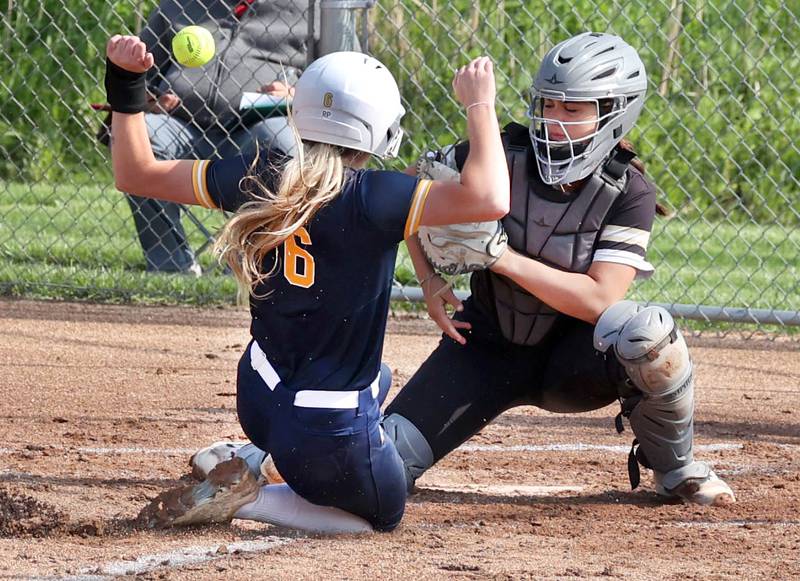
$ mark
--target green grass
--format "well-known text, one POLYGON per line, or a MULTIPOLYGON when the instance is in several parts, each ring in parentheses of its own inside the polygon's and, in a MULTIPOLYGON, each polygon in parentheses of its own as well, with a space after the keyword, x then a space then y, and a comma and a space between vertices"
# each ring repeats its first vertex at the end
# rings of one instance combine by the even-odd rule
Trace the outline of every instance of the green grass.
MULTIPOLYGON (((180 275, 156 275, 147 273, 126 200, 113 187, 90 185, 62 186, 25 185, 0 182, 0 294, 25 297, 173 304, 230 304, 235 302, 236 287, 231 277, 224 275, 207 250, 199 258, 206 274, 199 279, 180 275)), ((678 216, 670 220, 658 220, 652 236, 648 258, 657 266, 653 278, 634 284, 633 299, 660 302, 792 310, 800 305, 800 277, 797 258, 800 254, 800 231, 781 226, 740 225, 720 222, 708 223, 697 217, 678 216)), ((396 275, 401 284, 415 284, 406 250, 402 247, 396 275)), ((222 214, 192 209, 212 232, 223 223, 222 214)), ((206 239, 187 219, 183 221, 195 249, 206 239)), ((467 280, 462 277, 457 286, 464 288, 467 280)))
MULTIPOLYGON (((36 298, 81 299, 168 304, 229 304, 235 302, 236 286, 231 277, 225 276, 207 249, 198 257, 206 275, 198 279, 189 276, 147 273, 127 202, 113 187, 67 186, 34 186, 0 183, 0 294, 36 298)), ((192 210, 213 233, 223 222, 223 215, 199 209, 192 210)), ((184 217, 184 224, 194 249, 206 242, 203 234, 184 217)))
POLYGON ((697 218, 658 221, 652 236, 648 258, 657 268, 652 278, 635 286, 633 298, 652 301, 787 310, 797 309, 800 304, 800 291, 797 258, 800 254, 800 231, 782 226, 740 225, 716 222, 708 223, 697 218))

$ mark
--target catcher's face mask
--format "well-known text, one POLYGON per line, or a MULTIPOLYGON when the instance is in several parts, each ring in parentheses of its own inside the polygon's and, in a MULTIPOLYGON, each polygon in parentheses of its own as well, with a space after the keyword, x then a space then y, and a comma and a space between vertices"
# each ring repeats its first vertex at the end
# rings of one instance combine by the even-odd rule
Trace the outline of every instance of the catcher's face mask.
POLYGON ((534 90, 528 115, 532 122, 530 126, 530 135, 538 163, 540 175, 544 182, 551 185, 570 182, 568 176, 589 156, 595 145, 595 139, 609 119, 620 114, 621 110, 614 108, 605 115, 600 115, 600 105, 597 99, 589 99, 581 101, 557 99, 534 90))

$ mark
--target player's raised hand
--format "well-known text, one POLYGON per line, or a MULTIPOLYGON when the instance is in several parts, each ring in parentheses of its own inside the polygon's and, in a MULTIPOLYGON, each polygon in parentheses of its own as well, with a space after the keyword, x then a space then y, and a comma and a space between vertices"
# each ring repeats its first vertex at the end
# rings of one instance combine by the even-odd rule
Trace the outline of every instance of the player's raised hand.
POLYGON ((453 80, 453 88, 457 98, 466 107, 479 103, 484 103, 492 107, 494 106, 496 91, 492 60, 485 56, 479 57, 457 70, 453 80))
POLYGON ((134 73, 144 73, 154 65, 154 58, 152 54, 148 52, 145 44, 136 36, 113 35, 109 40, 107 44, 106 51, 107 57, 111 62, 119 67, 134 73))

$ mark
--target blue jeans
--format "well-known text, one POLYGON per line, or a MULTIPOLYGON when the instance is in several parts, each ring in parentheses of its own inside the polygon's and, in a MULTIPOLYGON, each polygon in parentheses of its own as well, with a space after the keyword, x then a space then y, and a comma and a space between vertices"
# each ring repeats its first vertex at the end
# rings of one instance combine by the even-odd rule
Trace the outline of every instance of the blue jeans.
MULTIPOLYGON (((211 129, 205 132, 193 125, 170 115, 147 113, 145 118, 154 154, 157 159, 215 159, 233 156, 253 150, 257 140, 260 147, 272 147, 288 153, 294 152, 294 138, 285 117, 272 117, 246 127, 237 127, 230 131, 211 129)), ((175 203, 127 195, 134 219, 139 239, 144 252, 147 271, 172 272, 184 272, 189 270, 195 262, 194 253, 188 243, 180 218, 181 206, 175 203)))
POLYGON ((382 366, 378 394, 375 398, 369 387, 358 391, 358 407, 354 409, 337 409, 302 407, 295 404, 296 392, 289 390, 279 382, 272 391, 252 367, 248 348, 239 363, 237 393, 237 413, 244 432, 255 445, 271 454, 277 469, 293 491, 314 504, 336 507, 365 519, 378 531, 390 531, 398 525, 403 515, 406 498, 406 484, 403 463, 391 440, 383 434, 379 424, 381 405, 385 399, 391 383, 391 373, 386 365, 382 366))

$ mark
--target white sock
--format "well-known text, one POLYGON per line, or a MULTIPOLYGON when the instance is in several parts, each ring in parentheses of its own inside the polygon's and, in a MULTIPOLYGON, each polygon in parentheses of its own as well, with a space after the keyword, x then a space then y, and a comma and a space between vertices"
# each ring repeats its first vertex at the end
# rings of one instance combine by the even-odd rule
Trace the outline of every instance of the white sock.
POLYGON ((234 518, 263 522, 310 532, 325 533, 354 533, 373 532, 373 528, 366 520, 340 509, 312 504, 297 494, 286 484, 264 485, 260 490, 257 499, 243 506, 235 513, 234 518))

